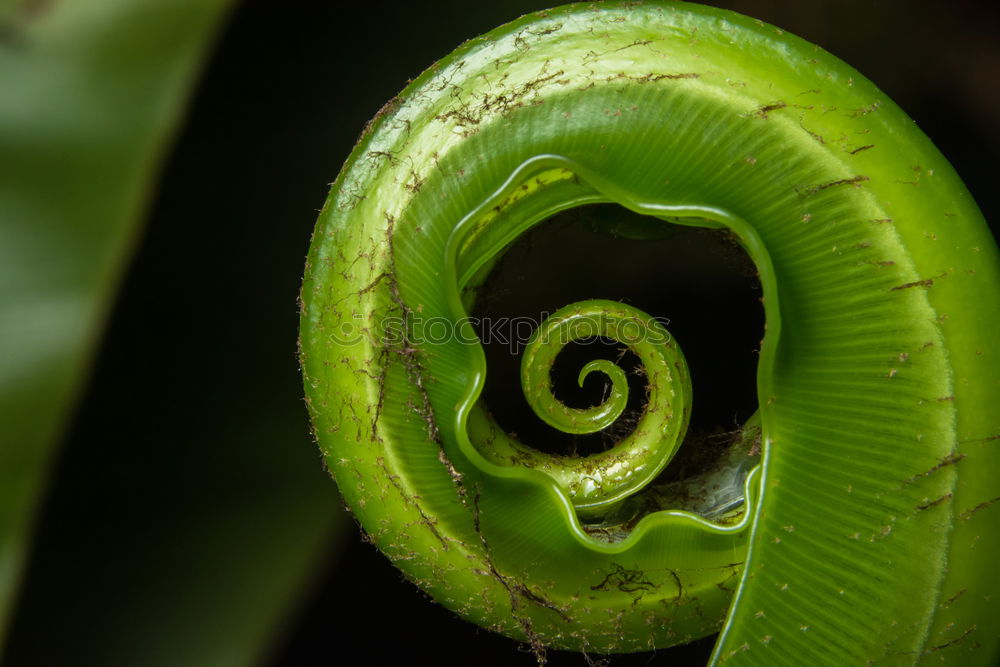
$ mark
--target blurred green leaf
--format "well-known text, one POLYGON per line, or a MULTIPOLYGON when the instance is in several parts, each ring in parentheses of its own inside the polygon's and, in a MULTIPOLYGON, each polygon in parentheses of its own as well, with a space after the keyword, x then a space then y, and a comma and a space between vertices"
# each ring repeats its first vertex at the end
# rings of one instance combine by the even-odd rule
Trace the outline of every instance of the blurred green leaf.
MULTIPOLYGON (((182 194, 180 216, 163 215, 180 200, 158 196, 152 224, 120 295, 114 295, 185 101, 230 0, 106 0, 78 3, 31 0, 0 9, 0 438, 0 625, 10 625, 6 659, 12 664, 134 665, 245 664, 260 660, 274 645, 328 550, 341 514, 336 493, 310 441, 294 354, 296 323, 294 303, 305 240, 286 233, 275 236, 272 214, 257 211, 269 261, 261 263, 261 253, 231 252, 233 238, 247 239, 246 215, 233 214, 233 200, 219 186, 218 169, 173 155, 181 174, 197 173, 195 192, 182 194), (284 248, 291 261, 274 264, 277 247, 284 248), (95 370, 81 393, 90 366, 95 370), (57 441, 67 440, 56 458, 57 441)), ((235 117, 227 104, 223 125, 235 117)))
POLYGON ((193 0, 46 2, 7 3, 0 12, 0 425, 0 639, 8 618, 29 547, 33 523, 59 436, 71 411, 129 252, 163 153, 228 0, 193 0))

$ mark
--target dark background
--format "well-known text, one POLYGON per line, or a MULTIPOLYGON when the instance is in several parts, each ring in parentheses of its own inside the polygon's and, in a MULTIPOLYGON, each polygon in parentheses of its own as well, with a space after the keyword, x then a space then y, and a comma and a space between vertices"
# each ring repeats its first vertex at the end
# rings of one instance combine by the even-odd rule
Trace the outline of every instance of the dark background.
MULTIPOLYGON (((72 664, 109 636, 134 606, 103 607, 108 589, 130 587, 142 597, 141 554, 165 547, 157 540, 162 526, 183 520, 181 511, 246 497, 284 470, 253 466, 253 453, 211 444, 243 436, 238 421, 251 418, 266 444, 269 424, 291 424, 272 435, 312 482, 301 490, 303 505, 318 513, 344 514, 309 437, 295 357, 296 297, 313 222, 330 185, 367 120, 412 78, 463 41, 527 12, 551 6, 546 2, 372 2, 343 5, 327 2, 266 2, 243 2, 232 14, 193 98, 190 114, 169 159, 145 235, 120 296, 90 384, 69 433, 42 518, 38 544, 12 640, 12 664, 72 664), (224 458, 236 472, 223 486, 207 476, 176 488, 176 469, 224 458), (93 546, 121 540, 113 552, 93 546)), ((763 19, 824 47, 868 76, 910 115, 953 163, 990 221, 998 219, 1000 143, 1000 14, 992 3, 897 0, 748 0, 710 3, 763 19)), ((330 664, 358 649, 365 662, 425 665, 532 665, 535 658, 517 644, 471 626, 425 598, 345 521, 343 538, 318 537, 331 545, 299 610, 293 612, 271 660, 276 665, 330 664)), ((669 659, 665 654, 612 658, 612 665, 704 663, 710 640, 669 659)), ((550 653, 551 664, 586 665, 579 655, 550 653)))

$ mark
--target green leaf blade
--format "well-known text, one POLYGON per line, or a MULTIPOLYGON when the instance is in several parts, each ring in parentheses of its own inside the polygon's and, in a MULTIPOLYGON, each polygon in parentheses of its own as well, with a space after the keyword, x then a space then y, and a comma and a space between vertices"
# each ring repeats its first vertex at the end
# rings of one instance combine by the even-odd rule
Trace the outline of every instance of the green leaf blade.
POLYGON ((0 273, 0 419, 4 423, 0 452, 0 631, 6 624, 29 547, 32 524, 59 436, 83 381, 118 280, 130 250, 161 158, 227 1, 204 2, 64 2, 38 6, 10 5, 0 17, 5 28, 0 48, 0 273))

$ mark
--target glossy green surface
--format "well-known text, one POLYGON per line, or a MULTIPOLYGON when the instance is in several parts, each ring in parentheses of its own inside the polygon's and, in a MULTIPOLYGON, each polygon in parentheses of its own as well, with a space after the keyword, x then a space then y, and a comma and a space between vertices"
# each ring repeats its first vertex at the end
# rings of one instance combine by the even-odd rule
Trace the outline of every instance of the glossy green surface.
POLYGON ((345 497, 373 541, 435 599, 483 626, 541 645, 611 652, 669 646, 723 629, 712 661, 739 664, 993 664, 1000 641, 992 567, 998 552, 999 423, 990 406, 1000 385, 1000 360, 994 342, 1000 319, 998 255, 981 215, 948 163, 895 105, 858 73, 819 49, 765 24, 725 11, 678 3, 572 6, 522 19, 466 44, 420 77, 379 113, 340 174, 317 225, 302 294, 302 365, 316 436, 345 497), (515 238, 557 211, 607 201, 670 223, 728 229, 757 264, 768 322, 757 374, 762 463, 746 480, 746 502, 724 516, 708 516, 665 505, 606 540, 586 529, 596 517, 574 509, 571 486, 540 468, 484 456, 475 443, 491 435, 489 415, 478 402, 488 368, 471 328, 463 294, 515 238), (456 340, 432 340, 420 324, 436 317, 455 323, 456 340), (404 336, 390 336, 389 321, 403 322, 404 336))

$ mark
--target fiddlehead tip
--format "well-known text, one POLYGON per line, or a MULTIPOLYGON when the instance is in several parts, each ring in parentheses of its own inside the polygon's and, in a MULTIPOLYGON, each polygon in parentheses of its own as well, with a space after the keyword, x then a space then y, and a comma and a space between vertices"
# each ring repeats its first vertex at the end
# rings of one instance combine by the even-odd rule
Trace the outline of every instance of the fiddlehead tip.
MULTIPOLYGON (((560 431, 576 434, 593 433, 607 428, 620 418, 628 401, 628 383, 624 370, 612 360, 596 359, 584 365, 576 378, 581 388, 588 374, 598 371, 610 379, 610 390, 600 405, 584 408, 569 407, 553 394, 551 372, 560 351, 568 344, 605 338, 623 344, 641 360, 641 370, 647 377, 647 396, 641 416, 633 432, 607 451, 580 458, 536 454, 532 459, 558 480, 578 509, 592 510, 617 502, 645 486, 666 466, 683 440, 690 412, 691 385, 686 362, 665 328, 654 318, 626 304, 603 300, 590 300, 566 306, 549 317, 535 332, 524 352, 521 365, 521 384, 527 401, 539 418, 560 431)), ((520 448, 525 446, 512 442, 511 447, 520 448)))

